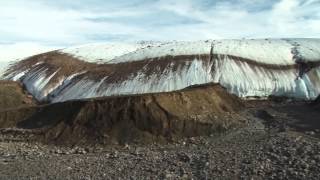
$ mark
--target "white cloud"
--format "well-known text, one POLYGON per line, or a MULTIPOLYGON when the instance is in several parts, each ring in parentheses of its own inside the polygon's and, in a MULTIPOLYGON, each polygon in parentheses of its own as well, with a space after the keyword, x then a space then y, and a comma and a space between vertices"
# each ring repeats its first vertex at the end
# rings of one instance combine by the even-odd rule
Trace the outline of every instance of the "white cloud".
MULTIPOLYGON (((311 0, 307 1, 301 0, 281 0, 272 4, 272 1, 250 1, 246 0, 234 1, 224 1, 218 2, 211 6, 202 9, 198 8, 197 0, 177 1, 170 1, 162 0, 160 3, 160 8, 167 10, 173 11, 178 14, 191 18, 195 18, 204 22, 204 25, 193 26, 193 28, 199 29, 198 27, 205 28, 200 31, 207 31, 207 34, 212 34, 213 38, 217 37, 224 38, 239 38, 246 37, 254 38, 273 37, 277 38, 284 37, 320 37, 319 27, 320 28, 320 0, 311 0), (260 3, 260 7, 256 5, 260 3), (271 3, 269 5, 265 3, 271 3)), ((198 38, 202 35, 200 32, 198 38)))
POLYGON ((270 12, 269 24, 274 27, 273 30, 275 35, 279 36, 283 36, 296 37, 294 36, 303 37, 320 37, 319 29, 320 27, 320 15, 319 11, 320 5, 320 1, 316 1, 288 0, 282 0, 275 4, 270 12))

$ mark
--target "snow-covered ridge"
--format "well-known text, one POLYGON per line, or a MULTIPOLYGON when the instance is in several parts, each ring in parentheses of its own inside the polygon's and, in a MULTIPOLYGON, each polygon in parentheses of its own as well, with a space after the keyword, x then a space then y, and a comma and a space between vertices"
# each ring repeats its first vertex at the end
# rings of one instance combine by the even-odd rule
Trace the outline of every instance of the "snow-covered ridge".
POLYGON ((148 41, 150 42, 144 41, 140 41, 142 42, 132 43, 96 43, 77 46, 64 49, 60 50, 61 53, 65 53, 68 54, 85 61, 99 63, 107 63, 111 60, 115 58, 120 57, 125 54, 141 49, 148 47, 155 46, 156 46, 162 43, 160 42, 156 42, 148 41))
POLYGON ((80 59, 91 62, 108 63, 119 63, 149 59, 166 56, 192 55, 201 54, 208 54, 212 47, 212 53, 217 54, 231 55, 254 60, 260 63, 279 65, 293 65, 298 58, 304 61, 319 61, 320 52, 319 39, 302 39, 253 39, 231 40, 217 40, 195 41, 184 41, 158 42, 149 42, 102 44, 104 43, 95 44, 91 44, 68 48, 61 50, 60 52, 69 54, 80 59))
POLYGON ((48 100, 55 102, 77 99, 126 94, 136 94, 173 91, 197 84, 212 83, 219 83, 228 89, 228 91, 241 97, 255 96, 264 97, 271 95, 284 96, 302 99, 314 99, 320 92, 320 39, 259 39, 257 40, 222 40, 185 42, 171 41, 173 42, 155 43, 150 42, 138 45, 124 45, 119 43, 112 45, 98 44, 81 46, 67 49, 39 57, 26 60, 28 66, 18 66, 7 75, 7 79, 22 81, 30 92, 40 100, 48 100), (64 53, 90 62, 104 63, 96 65, 74 60, 64 53), (65 68, 67 60, 69 65, 65 68))
POLYGON ((174 41, 161 44, 157 46, 151 46, 147 48, 139 49, 135 51, 125 54, 119 57, 116 57, 112 60, 108 62, 110 63, 120 63, 133 61, 137 61, 141 60, 150 59, 167 56, 191 55, 199 55, 208 54, 210 53, 211 45, 211 41, 208 40, 206 41, 182 42, 178 41, 174 41))

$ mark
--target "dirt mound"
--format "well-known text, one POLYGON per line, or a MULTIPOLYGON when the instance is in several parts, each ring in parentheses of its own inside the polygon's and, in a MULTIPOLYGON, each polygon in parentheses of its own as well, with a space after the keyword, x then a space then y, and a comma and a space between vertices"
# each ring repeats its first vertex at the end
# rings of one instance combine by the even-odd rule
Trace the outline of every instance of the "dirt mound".
POLYGON ((7 111, 0 114, 0 124, 2 128, 15 128, 31 130, 40 134, 38 139, 45 142, 51 142, 61 144, 102 143, 110 144, 117 143, 128 143, 137 142, 148 143, 156 141, 163 141, 170 140, 181 137, 186 137, 202 135, 207 135, 216 132, 222 132, 243 125, 244 121, 235 113, 243 107, 242 102, 235 96, 228 94, 225 89, 218 85, 209 84, 211 85, 188 88, 180 91, 165 93, 112 97, 65 102, 43 106, 36 108, 25 108, 7 111))
POLYGON ((23 106, 28 106, 36 104, 31 95, 28 95, 28 94, 23 88, 21 83, 9 81, 0 81, 0 111, 7 109, 20 107, 23 106))

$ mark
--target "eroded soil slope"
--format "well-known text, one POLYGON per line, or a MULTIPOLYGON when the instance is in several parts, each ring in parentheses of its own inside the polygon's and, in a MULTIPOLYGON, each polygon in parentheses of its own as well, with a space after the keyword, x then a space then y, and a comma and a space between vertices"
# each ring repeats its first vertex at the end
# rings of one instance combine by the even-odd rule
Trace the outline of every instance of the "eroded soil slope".
POLYGON ((28 94, 23 88, 21 83, 9 81, 0 81, 0 111, 7 109, 20 107, 23 106, 28 106, 36 104, 31 95, 28 95, 28 94))
POLYGON ((319 95, 314 102, 314 104, 315 108, 316 108, 320 110, 320 95, 319 95))
POLYGON ((180 91, 164 93, 128 96, 109 97, 97 99, 91 99, 65 102, 38 107, 22 108, 7 111, 0 113, 0 122, 1 128, 16 128, 11 131, 28 132, 37 140, 62 144, 101 143, 128 143, 137 142, 148 143, 156 141, 166 141, 181 137, 186 137, 202 135, 206 135, 217 132, 222 132, 243 125, 245 122, 236 112, 243 108, 243 103, 235 96, 228 94, 225 89, 218 85, 212 84, 202 86, 192 87, 180 91))

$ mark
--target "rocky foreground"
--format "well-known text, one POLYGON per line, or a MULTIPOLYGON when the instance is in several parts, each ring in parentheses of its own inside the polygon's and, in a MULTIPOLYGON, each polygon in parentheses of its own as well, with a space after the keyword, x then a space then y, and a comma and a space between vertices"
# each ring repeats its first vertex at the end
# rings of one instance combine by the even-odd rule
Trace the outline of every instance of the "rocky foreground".
POLYGON ((124 179, 291 179, 320 179, 320 117, 320 111, 306 102, 297 103, 289 102, 274 103, 266 102, 252 102, 247 104, 247 110, 241 113, 249 120, 246 127, 230 131, 220 135, 190 138, 163 144, 143 145, 84 146, 80 147, 76 146, 69 147, 63 146, 46 145, 35 142, 28 142, 24 141, 29 132, 19 132, 8 129, 2 129, 0 136, 0 179, 124 179))

